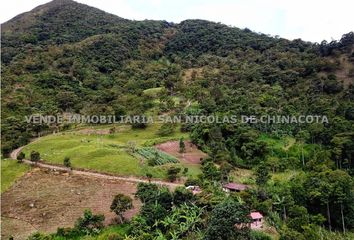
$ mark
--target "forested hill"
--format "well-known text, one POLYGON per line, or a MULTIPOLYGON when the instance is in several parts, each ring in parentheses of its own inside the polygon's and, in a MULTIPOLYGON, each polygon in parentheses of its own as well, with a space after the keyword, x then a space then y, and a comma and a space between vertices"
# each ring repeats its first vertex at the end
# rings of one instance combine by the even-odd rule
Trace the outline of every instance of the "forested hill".
MULTIPOLYGON (((2 150, 5 155, 12 149, 26 143, 37 134, 53 127, 26 124, 23 116, 37 113, 50 114, 69 112, 88 114, 113 114, 118 115, 143 113, 158 108, 158 112, 235 114, 310 114, 328 115, 330 122, 327 126, 321 125, 305 126, 314 142, 330 145, 334 137, 341 133, 345 138, 352 138, 354 112, 353 97, 354 57, 353 53, 354 33, 348 33, 338 42, 316 44, 299 40, 288 40, 203 20, 187 20, 177 24, 161 21, 137 21, 127 20, 70 0, 55 0, 15 17, 2 25, 2 150), (158 87, 164 88, 157 97, 159 101, 158 106, 150 96, 143 94, 144 90, 158 87), (173 97, 178 97, 180 104, 174 104, 173 97), (186 109, 187 102, 196 103, 186 109)), ((218 136, 219 148, 229 154, 237 133, 250 130, 221 125, 216 131, 218 136)), ((185 126, 185 130, 190 131, 195 142, 208 148, 213 144, 213 137, 204 130, 213 126, 185 126)), ((281 127, 276 129, 296 136, 300 128, 295 126, 281 127)), ((258 132, 273 131, 260 126, 248 126, 258 132)))

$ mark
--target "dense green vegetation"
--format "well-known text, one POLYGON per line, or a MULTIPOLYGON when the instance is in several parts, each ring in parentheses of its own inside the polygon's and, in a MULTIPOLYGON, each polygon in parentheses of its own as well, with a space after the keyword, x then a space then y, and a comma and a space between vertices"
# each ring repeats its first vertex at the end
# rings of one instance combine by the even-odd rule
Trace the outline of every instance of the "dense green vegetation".
MULTIPOLYGON (((187 20, 177 24, 160 21, 134 21, 126 20, 69 0, 56 0, 17 17, 2 25, 2 155, 7 156, 12 149, 27 144, 31 138, 76 127, 65 124, 33 124, 25 122, 25 115, 43 114, 79 113, 89 115, 148 115, 152 116, 163 115, 213 115, 221 117, 232 115, 262 116, 267 115, 326 115, 329 123, 293 124, 190 123, 181 125, 166 124, 162 125, 144 124, 133 125, 127 132, 113 131, 106 135, 84 135, 67 133, 45 137, 27 146, 24 151, 29 157, 32 150, 39 152, 41 158, 53 163, 63 164, 64 157, 69 157, 72 167, 81 167, 127 175, 152 176, 162 177, 159 168, 172 163, 153 167, 139 164, 134 151, 171 139, 178 140, 182 137, 188 137, 210 156, 201 163, 201 174, 192 174, 187 183, 200 186, 203 192, 196 196, 182 188, 174 192, 152 185, 140 185, 136 196, 144 203, 140 213, 123 227, 124 234, 113 228, 102 230, 102 217, 86 213, 81 223, 87 218, 98 220, 96 229, 74 226, 72 239, 103 234, 116 234, 112 239, 120 239, 126 233, 130 239, 219 239, 270 239, 243 226, 249 220, 248 215, 251 210, 260 211, 266 217, 266 224, 274 229, 282 240, 303 239, 351 239, 354 226, 353 187, 354 164, 354 51, 354 32, 346 34, 339 41, 316 43, 305 42, 300 39, 291 41, 203 20, 187 20), (250 188, 239 193, 225 194, 221 185, 234 178, 233 173, 238 168, 252 170, 254 178, 249 179, 250 188)), ((173 180, 182 168, 174 167, 167 170, 169 179, 173 180)), ((161 164, 150 160, 150 165, 161 164)), ((59 230, 55 238, 64 232, 59 230)))

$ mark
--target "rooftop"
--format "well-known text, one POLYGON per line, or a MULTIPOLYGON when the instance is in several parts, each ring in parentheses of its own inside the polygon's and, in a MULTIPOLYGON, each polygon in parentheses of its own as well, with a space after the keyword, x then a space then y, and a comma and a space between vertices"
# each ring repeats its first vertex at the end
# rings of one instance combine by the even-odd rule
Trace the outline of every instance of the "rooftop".
POLYGON ((263 218, 263 215, 259 212, 251 212, 250 215, 251 218, 254 219, 259 219, 263 218))
POLYGON ((248 188, 247 185, 235 183, 227 183, 229 184, 225 184, 223 187, 231 190, 235 190, 242 191, 247 189, 248 188))

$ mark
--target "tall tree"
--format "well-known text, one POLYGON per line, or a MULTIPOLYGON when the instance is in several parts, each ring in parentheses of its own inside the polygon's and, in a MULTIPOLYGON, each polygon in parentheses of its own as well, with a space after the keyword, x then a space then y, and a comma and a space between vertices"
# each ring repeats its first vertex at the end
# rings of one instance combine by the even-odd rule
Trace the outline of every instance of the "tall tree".
POLYGON ((249 239, 249 234, 248 223, 250 222, 249 213, 248 209, 240 203, 228 199, 216 206, 213 210, 207 227, 205 239, 208 240, 241 239, 249 239))
POLYGON ((123 217, 124 212, 132 208, 133 208, 132 201, 132 200, 130 197, 123 194, 117 194, 114 198, 110 207, 111 211, 112 211, 117 214, 118 217, 120 222, 122 223, 124 220, 124 215, 123 217))

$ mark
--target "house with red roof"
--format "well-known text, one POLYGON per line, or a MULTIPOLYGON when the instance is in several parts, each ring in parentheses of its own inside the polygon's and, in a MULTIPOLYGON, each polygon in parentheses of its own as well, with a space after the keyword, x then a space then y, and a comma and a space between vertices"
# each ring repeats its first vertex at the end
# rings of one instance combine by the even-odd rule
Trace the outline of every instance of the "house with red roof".
POLYGON ((262 228, 263 224, 263 215, 259 212, 251 212, 250 215, 249 215, 252 221, 250 225, 250 228, 253 229, 257 229, 262 228))

